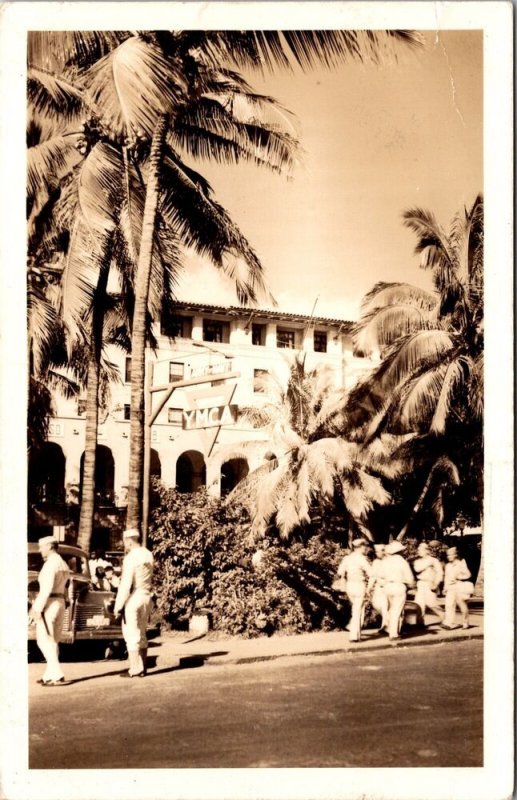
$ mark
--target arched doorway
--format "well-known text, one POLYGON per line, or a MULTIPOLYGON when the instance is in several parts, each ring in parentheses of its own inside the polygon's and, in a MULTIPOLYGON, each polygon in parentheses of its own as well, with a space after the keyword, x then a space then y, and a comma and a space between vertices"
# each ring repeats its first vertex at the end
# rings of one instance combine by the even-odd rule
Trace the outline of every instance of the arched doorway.
POLYGON ((190 493, 194 492, 202 486, 206 486, 206 467, 203 455, 198 451, 190 450, 181 454, 178 459, 176 465, 176 486, 179 492, 190 493))
POLYGON ((159 454, 155 449, 151 449, 150 454, 150 474, 151 478, 161 479, 161 462, 159 454))
POLYGON ((239 457, 237 458, 233 458, 223 463, 221 467, 221 496, 223 497, 233 490, 237 484, 247 476, 249 472, 249 466, 247 460, 243 457, 239 457))
MULTIPOLYGON (((95 485, 95 491, 96 503, 100 505, 112 505, 114 502, 114 488, 115 468, 114 461, 111 449, 103 445, 97 445, 96 454, 95 485)), ((83 477, 84 467, 84 452, 81 457, 80 468, 80 497, 82 498, 83 477)))
POLYGON ((28 471, 28 495, 30 502, 61 503, 65 502, 65 457, 61 448, 58 444, 51 442, 46 442, 41 450, 30 457, 28 471))

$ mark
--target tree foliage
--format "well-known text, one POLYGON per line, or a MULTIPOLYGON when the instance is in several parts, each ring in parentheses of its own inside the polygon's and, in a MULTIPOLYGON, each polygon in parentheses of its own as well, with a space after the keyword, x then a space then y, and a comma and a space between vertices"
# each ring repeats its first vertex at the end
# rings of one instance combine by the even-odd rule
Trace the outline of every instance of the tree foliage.
POLYGON ((416 252, 421 255, 421 267, 432 271, 434 291, 428 292, 407 284, 378 283, 364 299, 361 319, 353 333, 357 352, 367 355, 379 350, 382 357, 379 366, 351 392, 349 409, 369 441, 385 432, 416 434, 406 449, 406 455, 415 463, 427 462, 433 474, 436 464, 448 462, 452 484, 470 484, 470 496, 475 496, 479 515, 482 507, 483 461, 483 358, 484 336, 483 301, 483 200, 479 195, 470 207, 462 210, 453 219, 448 232, 444 231, 430 212, 415 208, 404 213, 404 224, 417 235, 416 252))

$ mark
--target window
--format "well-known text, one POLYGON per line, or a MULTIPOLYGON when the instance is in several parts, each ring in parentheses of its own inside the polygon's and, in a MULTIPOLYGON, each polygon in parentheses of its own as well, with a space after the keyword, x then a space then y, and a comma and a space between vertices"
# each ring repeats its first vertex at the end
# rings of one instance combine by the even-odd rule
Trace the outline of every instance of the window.
POLYGON ((123 414, 123 418, 126 422, 130 420, 130 404, 124 404, 123 414))
POLYGON ((203 340, 208 342, 212 342, 219 343, 223 342, 223 326, 222 322, 211 320, 203 320, 203 340))
POLYGON ((323 352, 323 353, 327 352, 327 333, 322 331, 314 331, 314 351, 317 352, 323 352))
POLYGON ((252 324, 252 345, 260 346, 265 344, 265 326, 261 324, 252 324))
POLYGON ((267 380, 268 382, 269 371, 265 369, 254 369, 253 374, 253 389, 254 393, 266 393, 267 389, 267 380))
POLYGON ((182 425, 183 411, 181 408, 168 408, 168 423, 175 424, 182 425))
POLYGON ((173 383, 182 380, 184 376, 184 367, 183 363, 171 362, 169 364, 169 383, 173 383))
POLYGON ((277 328, 277 348, 285 348, 294 349, 295 345, 295 331, 281 328, 277 328))
POLYGON ((186 317, 164 313, 161 319, 161 331, 162 335, 172 338, 189 338, 191 334, 191 317, 186 317))
POLYGON ((125 373, 124 382, 126 383, 130 383, 131 381, 131 357, 126 357, 125 362, 125 373))
POLYGON ((86 413, 86 399, 78 399, 77 402, 77 415, 80 416, 84 416, 86 413))

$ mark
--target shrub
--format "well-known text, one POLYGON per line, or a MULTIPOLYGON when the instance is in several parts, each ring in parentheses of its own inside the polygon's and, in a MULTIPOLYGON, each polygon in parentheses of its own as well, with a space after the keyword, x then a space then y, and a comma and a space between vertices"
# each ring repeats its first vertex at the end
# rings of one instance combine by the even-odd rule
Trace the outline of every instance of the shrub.
POLYGON ((324 524, 300 532, 297 539, 285 545, 273 536, 258 546, 250 539, 250 521, 243 507, 226 505, 203 489, 188 495, 163 487, 158 482, 155 486, 157 504, 151 518, 150 541, 156 560, 158 607, 162 620, 173 627, 183 627, 193 612, 209 608, 214 629, 233 635, 256 636, 275 632, 292 633, 317 629, 329 630, 344 627, 349 617, 348 602, 330 588, 342 555, 341 530, 334 537, 331 529, 324 524))

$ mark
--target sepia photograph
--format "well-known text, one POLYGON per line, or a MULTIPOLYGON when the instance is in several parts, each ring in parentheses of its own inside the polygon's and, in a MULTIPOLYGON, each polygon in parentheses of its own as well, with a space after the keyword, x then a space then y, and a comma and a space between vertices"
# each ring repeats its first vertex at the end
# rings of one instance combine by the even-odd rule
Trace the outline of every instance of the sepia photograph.
POLYGON ((450 3, 442 18, 432 3, 172 3, 158 4, 67 3, 16 4, 4 13, 5 72, 12 75, 13 129, 1 141, 6 184, 16 188, 5 202, 5 220, 22 199, 20 225, 4 229, 10 244, 2 253, 5 382, 12 373, 17 389, 2 388, 2 422, 13 461, 2 458, 4 607, 13 601, 1 688, 15 692, 2 721, 2 739, 19 741, 17 770, 1 760, 7 798, 298 798, 502 798, 511 795, 513 782, 513 577, 511 4, 483 3, 450 3), (11 572, 6 530, 16 519, 16 566, 11 572), (12 247, 17 279, 5 280, 12 247), (16 160, 7 146, 17 139, 16 160))

